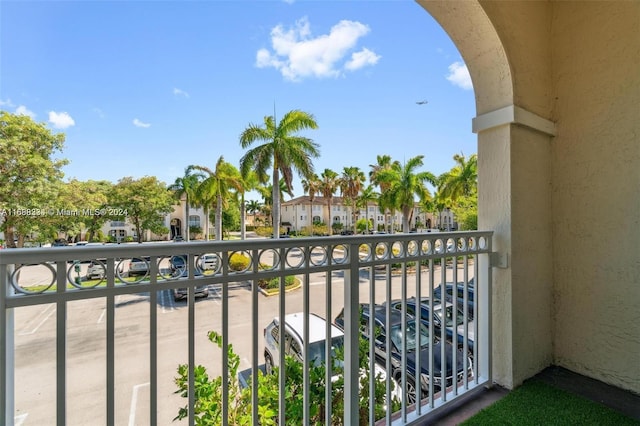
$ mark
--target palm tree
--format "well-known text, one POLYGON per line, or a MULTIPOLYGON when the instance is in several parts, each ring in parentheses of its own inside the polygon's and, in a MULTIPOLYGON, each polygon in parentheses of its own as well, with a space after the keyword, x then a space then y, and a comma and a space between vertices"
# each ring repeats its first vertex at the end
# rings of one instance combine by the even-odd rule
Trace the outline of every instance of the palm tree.
POLYGON ((200 180, 203 176, 197 173, 196 174, 192 173, 192 169, 188 166, 184 172, 184 176, 176 178, 173 184, 169 185, 168 189, 173 192, 176 199, 180 202, 184 195, 186 199, 185 206, 185 219, 186 239, 188 242, 190 238, 189 225, 189 221, 190 205, 196 201, 197 195, 196 197, 197 190, 200 180))
MULTIPOLYGON (((262 210, 272 217, 272 224, 273 222, 273 196, 274 192, 272 184, 268 184, 268 185, 257 188, 263 198, 264 205, 262 210)), ((292 197, 294 195, 289 190, 286 185, 285 180, 280 178, 277 193, 280 199, 282 199, 285 193, 292 197)))
POLYGON ((247 207, 245 201, 245 195, 246 191, 257 189, 259 184, 259 180, 258 175, 253 171, 249 171, 246 176, 242 176, 242 189, 240 192, 241 197, 240 201, 241 217, 241 238, 243 241, 246 237, 246 215, 247 207))
MULTIPOLYGON (((379 208, 385 213, 385 229, 386 227, 386 216, 389 212, 394 218, 395 214, 395 207, 387 202, 385 194, 388 189, 390 184, 381 179, 380 176, 394 167, 401 166, 398 161, 392 161, 391 156, 387 155, 377 155, 377 164, 370 165, 369 179, 371 183, 378 186, 380 190, 379 208)), ((394 227, 392 223, 391 231, 393 231, 394 227)))
POLYGON ((215 197, 215 204, 216 208, 215 219, 215 236, 216 240, 222 240, 222 209, 228 205, 228 198, 230 197, 232 188, 239 191, 242 190, 242 178, 238 170, 232 164, 225 162, 223 156, 220 156, 216 164, 215 171, 203 166, 192 165, 188 167, 192 169, 205 172, 209 176, 204 179, 200 185, 201 193, 205 199, 211 199, 215 197))
POLYGON ((395 166, 399 166, 400 164, 397 160, 392 162, 390 155, 378 155, 376 164, 370 166, 369 178, 371 183, 379 186, 381 193, 385 192, 385 190, 389 188, 389 184, 380 179, 380 174, 387 170, 389 170, 395 166))
POLYGON ((339 183, 342 195, 345 199, 347 201, 351 202, 351 226, 354 225, 356 201, 359 194, 366 180, 364 173, 357 167, 344 167, 343 172, 340 178, 339 183))
POLYGON ((365 208, 366 229, 366 233, 369 233, 369 223, 368 211, 369 203, 377 201, 379 197, 378 193, 376 193, 373 185, 369 185, 365 188, 364 188, 358 196, 356 201, 356 205, 360 208, 365 208))
POLYGON ((253 222, 255 226, 256 221, 256 217, 257 213, 261 211, 262 205, 259 201, 255 200, 249 200, 246 204, 246 210, 249 214, 253 215, 253 222))
POLYGON ((313 203, 315 199, 316 194, 320 193, 321 182, 317 175, 313 174, 309 179, 303 179, 302 184, 304 192, 309 195, 309 199, 311 206, 311 222, 313 226, 313 203))
POLYGON ((329 235, 332 235, 333 231, 332 227, 333 223, 331 208, 331 203, 334 195, 339 186, 338 175, 336 172, 330 169, 326 168, 321 175, 321 180, 320 191, 325 199, 327 200, 329 218, 328 229, 329 235))
POLYGON ((413 211, 416 202, 415 197, 417 196, 421 203, 422 203, 431 196, 426 186, 426 182, 436 186, 437 179, 431 172, 416 172, 416 169, 423 166, 423 156, 419 155, 410 159, 402 167, 398 164, 394 164, 390 170, 386 170, 381 173, 379 177, 383 182, 389 184, 389 188, 382 196, 386 202, 400 209, 403 215, 402 224, 402 228, 404 232, 408 232, 410 217, 413 211))
POLYGON ((462 196, 471 196, 477 192, 477 154, 472 154, 467 161, 463 154, 456 154, 453 158, 457 165, 453 167, 450 171, 443 174, 439 177, 440 184, 439 189, 442 196, 455 201, 462 196))
POLYGON ((293 110, 286 113, 277 125, 275 116, 265 116, 263 126, 251 124, 240 135, 240 144, 243 149, 248 149, 255 141, 264 141, 265 143, 247 151, 240 161, 242 175, 246 175, 250 169, 254 169, 259 176, 265 176, 268 169, 273 168, 272 177, 272 186, 273 212, 272 216, 274 237, 278 238, 280 229, 280 193, 278 189, 281 174, 290 194, 292 190, 292 181, 294 168, 301 177, 310 177, 313 173, 313 165, 311 159, 319 156, 319 146, 310 138, 294 135, 300 131, 306 129, 314 129, 318 127, 313 115, 299 110, 293 110))

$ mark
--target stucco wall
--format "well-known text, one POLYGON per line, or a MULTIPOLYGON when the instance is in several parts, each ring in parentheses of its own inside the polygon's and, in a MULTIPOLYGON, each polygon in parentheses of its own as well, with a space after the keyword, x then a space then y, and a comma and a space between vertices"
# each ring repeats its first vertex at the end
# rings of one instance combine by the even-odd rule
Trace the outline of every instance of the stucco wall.
POLYGON ((554 118, 557 123, 558 136, 552 146, 553 170, 553 233, 556 326, 555 339, 555 362, 570 369, 621 387, 640 392, 640 48, 640 2, 554 2, 552 59, 556 102, 554 118))
POLYGON ((495 230, 494 249, 510 256, 510 266, 493 272, 494 297, 493 302, 494 376, 497 382, 512 388, 552 362, 618 386, 640 392, 640 232, 638 226, 640 206, 640 2, 515 2, 480 1, 448 2, 418 0, 452 38, 464 58, 473 79, 478 116, 512 104, 556 123, 555 138, 512 123, 479 131, 479 227, 495 230))

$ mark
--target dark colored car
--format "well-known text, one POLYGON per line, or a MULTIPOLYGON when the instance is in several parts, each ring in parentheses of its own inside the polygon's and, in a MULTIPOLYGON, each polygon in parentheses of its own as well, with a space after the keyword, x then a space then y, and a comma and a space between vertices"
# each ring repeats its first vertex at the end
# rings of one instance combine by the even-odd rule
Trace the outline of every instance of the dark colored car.
MULTIPOLYGON (((170 265, 171 275, 174 278, 188 278, 187 255, 176 255, 171 257, 169 261, 170 265)), ((195 286, 195 297, 207 298, 209 294, 208 287, 207 285, 195 286)), ((188 295, 188 288, 178 288, 174 290, 174 300, 178 301, 187 297, 188 295)), ((199 276, 203 274, 196 268, 194 271, 194 276, 199 276)))
MULTIPOLYGON (((442 334, 442 328, 444 324, 446 340, 450 343, 453 343, 454 328, 457 330, 456 345, 460 351, 464 348, 464 314, 462 310, 458 309, 454 319, 452 304, 445 302, 444 307, 441 302, 434 299, 434 313, 430 315, 429 298, 422 298, 419 303, 420 307, 420 320, 428 329, 431 319, 433 322, 435 336, 439 338, 442 334), (456 322, 456 326, 454 327, 454 321, 456 322)), ((474 349, 474 337, 472 324, 468 322, 467 343, 468 356, 473 359, 474 349)), ((418 310, 415 296, 406 300, 406 305, 407 313, 413 317, 418 318, 418 310)), ((392 300, 391 307, 395 310, 402 311, 402 304, 401 300, 392 300)))
POLYGON ((68 244, 66 240, 64 239, 55 239, 51 246, 54 247, 68 246, 68 244))
MULTIPOLYGON (((453 294, 456 294, 458 306, 462 308, 465 304, 464 297, 465 291, 464 286, 464 282, 458 282, 454 288, 454 283, 445 283, 445 295, 444 300, 453 303, 453 294)), ((473 320, 474 316, 474 295, 475 291, 474 280, 472 277, 467 284, 467 303, 466 303, 469 320, 473 320)), ((434 300, 442 300, 442 284, 434 289, 434 300)))
MULTIPOLYGON (((380 366, 385 366, 387 357, 391 356, 391 377, 400 385, 402 378, 402 356, 403 344, 406 343, 407 402, 412 403, 416 400, 416 359, 420 356, 421 370, 419 376, 419 382, 424 396, 428 395, 431 380, 436 391, 442 389, 442 345, 445 352, 445 386, 447 387, 458 381, 462 380, 465 374, 471 374, 471 361, 460 351, 456 349, 450 344, 429 336, 428 329, 412 317, 404 318, 405 325, 404 338, 402 329, 403 317, 401 312, 393 309, 391 311, 389 335, 392 347, 386 348, 386 307, 375 304, 372 312, 369 304, 360 304, 360 330, 365 338, 369 340, 370 322, 372 317, 375 322, 375 351, 376 361, 380 366), (433 343, 434 370, 432 375, 429 370, 429 347, 433 343), (453 350, 457 350, 455 375, 453 365, 453 350)), ((335 319, 335 324, 344 329, 344 309, 335 319)))

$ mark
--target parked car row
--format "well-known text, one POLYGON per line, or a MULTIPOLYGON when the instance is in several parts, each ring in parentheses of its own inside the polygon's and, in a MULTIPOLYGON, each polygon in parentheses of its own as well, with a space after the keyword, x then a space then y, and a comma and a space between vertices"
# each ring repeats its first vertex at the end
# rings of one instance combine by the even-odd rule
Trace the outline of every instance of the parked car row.
MULTIPOLYGON (((432 383, 434 391, 438 391, 455 383, 472 374, 472 354, 466 354, 449 340, 440 340, 439 334, 429 335, 429 329, 424 322, 419 322, 408 312, 404 316, 394 300, 390 309, 383 305, 360 304, 360 330, 363 337, 375 345, 375 361, 378 368, 383 369, 389 359, 391 367, 390 375, 396 385, 402 385, 403 376, 402 371, 403 353, 406 352, 406 381, 407 399, 409 403, 415 402, 417 395, 416 389, 419 385, 423 396, 428 395, 432 383), (429 370, 430 360, 430 346, 433 357, 433 371, 429 370), (370 333, 372 320, 374 324, 375 334, 372 339, 370 333), (387 330, 387 311, 391 313, 387 330), (417 371, 417 359, 420 359, 420 371, 417 371), (387 347, 387 335, 389 342, 387 347)), ((325 362, 326 352, 326 323, 324 319, 314 314, 309 314, 309 328, 308 357, 313 366, 325 362)), ((303 313, 285 315, 285 353, 302 362, 304 355, 303 333, 304 319, 303 313)), ((280 320, 276 316, 264 330, 265 347, 264 352, 266 373, 271 373, 278 364, 280 357, 280 334, 283 328, 280 320)), ((344 344, 344 310, 341 310, 331 327, 331 353, 344 344)), ((425 320, 435 317, 425 315, 425 320)))
MULTIPOLYGON (((457 300, 457 304, 460 309, 464 309, 465 304, 466 306, 469 320, 473 320, 474 316, 474 304, 475 282, 473 277, 467 282, 466 295, 467 297, 465 302, 465 287, 464 282, 459 282, 454 285, 453 283, 444 283, 444 300, 447 302, 453 303, 454 293, 457 300)), ((443 300, 443 286, 441 285, 434 289, 434 300, 443 300)))

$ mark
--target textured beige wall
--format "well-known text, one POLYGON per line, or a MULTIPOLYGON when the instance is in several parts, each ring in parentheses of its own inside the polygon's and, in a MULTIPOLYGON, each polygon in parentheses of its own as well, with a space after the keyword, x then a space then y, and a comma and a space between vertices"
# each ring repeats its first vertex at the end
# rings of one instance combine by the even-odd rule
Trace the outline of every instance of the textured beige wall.
MULTIPOLYGON (((553 307, 551 233, 550 138, 534 130, 505 122, 503 126, 481 131, 478 135, 479 173, 479 228, 494 230, 494 250, 509 257, 509 268, 493 269, 493 371, 495 382, 512 388, 551 363, 552 353, 553 307)), ((496 2, 423 2, 424 6, 450 35, 464 58, 473 80, 478 115, 516 104, 547 119, 551 116, 550 99, 549 31, 550 11, 548 3, 496 2)))
POLYGON ((554 118, 557 122, 558 136, 552 147, 553 167, 553 191, 554 273, 556 306, 555 362, 570 369, 621 387, 640 392, 640 48, 640 2, 559 2, 554 4, 552 57, 556 102, 554 118))
POLYGON ((512 104, 556 122, 556 138, 513 123, 478 132, 480 227, 495 230, 494 249, 510 256, 509 268, 493 270, 494 295, 493 300, 494 376, 497 382, 511 388, 552 363, 640 393, 640 181, 640 2, 624 1, 600 2, 506 2, 482 1, 418 1, 448 32, 464 58, 473 79, 478 116, 512 104))

